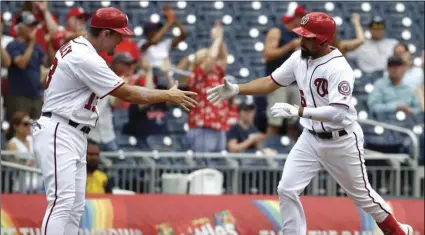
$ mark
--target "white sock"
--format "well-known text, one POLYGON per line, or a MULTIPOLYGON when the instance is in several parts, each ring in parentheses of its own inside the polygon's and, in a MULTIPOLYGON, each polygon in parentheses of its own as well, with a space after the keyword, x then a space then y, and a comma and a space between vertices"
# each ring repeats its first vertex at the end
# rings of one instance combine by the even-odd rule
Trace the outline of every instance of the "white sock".
POLYGON ((400 223, 399 222, 400 227, 406 235, 408 234, 408 229, 407 225, 400 223))

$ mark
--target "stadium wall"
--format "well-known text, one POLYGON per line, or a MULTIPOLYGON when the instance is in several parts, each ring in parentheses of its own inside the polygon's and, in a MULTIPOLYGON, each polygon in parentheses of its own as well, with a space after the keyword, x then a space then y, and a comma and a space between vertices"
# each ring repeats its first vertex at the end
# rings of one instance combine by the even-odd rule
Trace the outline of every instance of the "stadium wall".
MULTIPOLYGON (((84 213, 81 223, 80 235, 90 234, 115 235, 152 235, 157 234, 166 235, 170 234, 179 235, 279 235, 280 223, 279 203, 276 196, 199 196, 177 195, 148 195, 114 196, 99 195, 95 196, 88 196, 84 213)), ((365 235, 380 234, 372 218, 354 205, 348 197, 302 197, 308 224, 308 235, 365 235)), ((27 235, 40 235, 40 229, 46 205, 45 195, 14 195, 2 195, 1 220, 1 235, 8 235, 22 234, 27 235)), ((387 199, 392 211, 400 221, 412 225, 418 235, 424 235, 424 201, 412 199, 387 199)))

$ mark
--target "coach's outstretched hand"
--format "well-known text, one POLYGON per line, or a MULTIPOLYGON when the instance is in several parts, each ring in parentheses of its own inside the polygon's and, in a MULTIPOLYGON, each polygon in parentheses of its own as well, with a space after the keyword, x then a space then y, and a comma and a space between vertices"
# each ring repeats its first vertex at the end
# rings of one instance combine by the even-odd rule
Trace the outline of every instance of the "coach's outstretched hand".
POLYGON ((197 105, 197 100, 196 102, 195 97, 197 97, 197 93, 189 91, 183 91, 177 88, 179 84, 177 80, 174 86, 169 89, 170 100, 168 102, 172 104, 181 106, 185 111, 189 111, 197 105))
POLYGON ((208 97, 207 98, 209 101, 215 104, 220 102, 220 101, 228 99, 238 94, 239 92, 239 87, 237 84, 233 84, 229 82, 225 77, 223 80, 223 84, 210 89, 207 92, 208 97))

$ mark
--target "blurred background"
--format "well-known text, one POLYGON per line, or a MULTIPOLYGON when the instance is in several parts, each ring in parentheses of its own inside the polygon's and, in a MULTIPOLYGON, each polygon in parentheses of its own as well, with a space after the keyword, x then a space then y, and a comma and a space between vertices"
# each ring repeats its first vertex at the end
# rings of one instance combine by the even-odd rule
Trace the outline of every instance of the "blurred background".
MULTIPOLYGON (((87 193, 125 193, 262 194, 275 195, 278 182, 287 156, 302 130, 297 121, 269 117, 268 108, 276 102, 300 103, 299 92, 295 84, 263 97, 239 96, 215 106, 206 102, 206 89, 220 82, 225 75, 231 82, 240 83, 268 75, 285 61, 292 52, 299 49, 300 39, 290 30, 299 25, 300 18, 310 11, 323 11, 334 17, 338 30, 333 45, 341 50, 354 70, 356 78, 352 101, 356 108, 365 135, 366 161, 370 182, 375 189, 384 196, 424 197, 424 155, 424 2, 332 2, 204 1, 200 2, 182 1, 169 2, 155 1, 61 1, 50 2, 1 1, 1 96, 2 104, 1 165, 2 193, 40 193, 44 190, 37 164, 32 155, 31 122, 39 117, 43 98, 43 88, 54 53, 71 39, 83 35, 92 12, 99 7, 116 7, 126 13, 135 36, 124 40, 116 49, 114 55, 101 54, 113 71, 128 83, 151 88, 167 89, 178 79, 181 88, 199 92, 199 106, 189 113, 167 104, 133 105, 108 97, 98 101, 99 118, 97 126, 89 135, 90 139, 87 152, 88 172, 87 193), (26 63, 16 63, 15 58, 25 55, 26 63)), ((345 196, 344 192, 326 172, 321 172, 305 190, 304 195, 345 196)))

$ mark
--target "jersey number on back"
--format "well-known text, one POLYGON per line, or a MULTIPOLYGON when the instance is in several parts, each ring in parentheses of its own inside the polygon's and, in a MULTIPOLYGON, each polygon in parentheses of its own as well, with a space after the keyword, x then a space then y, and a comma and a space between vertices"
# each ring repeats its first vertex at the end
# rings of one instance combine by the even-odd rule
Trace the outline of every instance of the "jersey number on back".
POLYGON ((98 98, 95 93, 92 93, 89 98, 87 103, 85 104, 84 108, 93 112, 97 111, 96 110, 96 106, 98 98), (96 103, 93 102, 96 101, 96 103))
MULTIPOLYGON (((58 60, 56 56, 52 62, 52 64, 49 71, 44 88, 47 89, 49 86, 52 79, 53 74, 54 74, 58 64, 58 60)), ((68 43, 62 46, 59 50, 60 53, 62 58, 63 58, 72 51, 71 44, 69 41, 68 43)))
POLYGON ((55 57, 50 68, 46 81, 44 88, 47 89, 49 87, 53 74, 54 74, 58 64, 58 59, 55 57))

